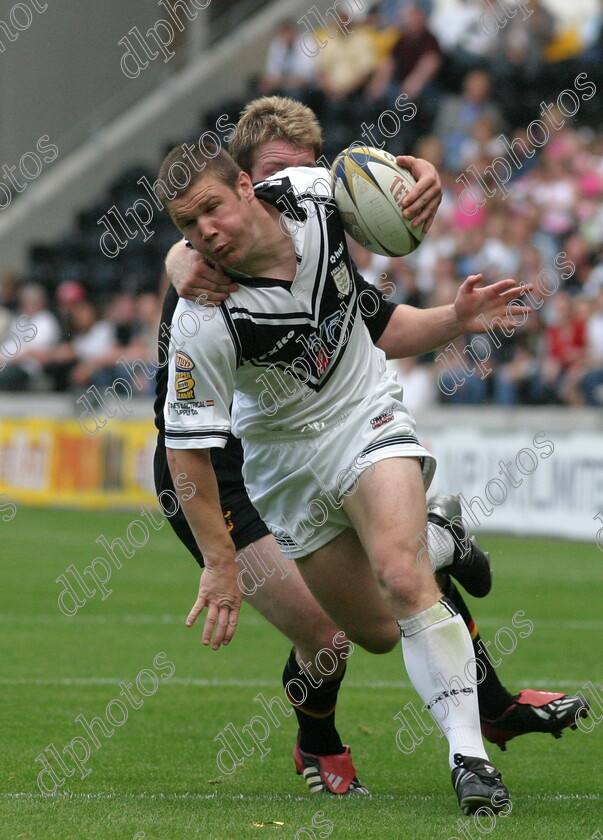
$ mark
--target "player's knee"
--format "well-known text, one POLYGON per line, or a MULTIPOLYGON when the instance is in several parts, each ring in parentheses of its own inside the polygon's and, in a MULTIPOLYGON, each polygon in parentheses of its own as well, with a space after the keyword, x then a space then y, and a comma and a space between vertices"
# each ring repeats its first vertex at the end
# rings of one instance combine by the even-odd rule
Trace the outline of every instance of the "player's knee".
POLYGON ((386 540, 375 545, 372 552, 372 562, 376 572, 379 575, 391 574, 401 570, 407 572, 412 570, 413 565, 416 565, 416 553, 408 542, 386 540))
POLYGON ((349 655, 346 634, 336 626, 328 616, 322 612, 314 611, 301 623, 297 625, 295 637, 291 637, 297 651, 304 659, 314 661, 321 651, 325 650, 333 652, 337 658, 345 659, 349 655))
POLYGON ((403 548, 396 550, 383 551, 377 564, 375 570, 377 581, 387 600, 392 596, 397 600, 411 603, 415 601, 426 584, 426 575, 421 573, 417 566, 415 553, 408 549, 403 548))
POLYGON ((302 644, 295 644, 298 660, 310 664, 311 669, 330 679, 334 679, 343 673, 347 659, 353 651, 353 645, 346 638, 344 646, 334 646, 334 636, 329 637, 322 637, 322 644, 320 638, 313 639, 311 644, 308 639, 302 644))
MULTIPOLYGON (((413 614, 421 609, 421 604, 424 599, 426 591, 432 588, 428 582, 434 579, 425 575, 421 577, 409 578, 400 574, 400 576, 393 576, 389 579, 387 589, 384 593, 384 597, 392 604, 396 606, 403 604, 413 614)), ((433 584, 434 588, 434 593, 438 591, 433 584)))
POLYGON ((361 647, 368 652, 374 654, 385 654, 391 652, 400 641, 400 632, 395 623, 392 619, 379 628, 355 631, 352 633, 348 633, 350 640, 361 647))
POLYGON ((375 654, 386 654, 392 651, 400 641, 400 634, 398 629, 393 626, 392 628, 392 632, 373 640, 369 647, 367 647, 368 652, 375 654))

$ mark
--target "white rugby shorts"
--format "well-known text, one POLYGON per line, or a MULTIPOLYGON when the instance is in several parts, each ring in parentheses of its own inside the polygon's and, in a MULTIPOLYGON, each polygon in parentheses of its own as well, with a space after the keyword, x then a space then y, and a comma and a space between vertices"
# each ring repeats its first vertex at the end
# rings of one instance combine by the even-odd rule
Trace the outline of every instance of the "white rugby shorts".
POLYGON ((401 401, 391 391, 376 399, 373 394, 351 410, 339 415, 328 424, 311 424, 295 435, 276 434, 244 440, 244 479, 251 501, 287 556, 296 559, 302 558, 326 544, 345 529, 354 527, 343 509, 344 498, 355 493, 358 477, 373 464, 386 459, 398 457, 414 457, 420 459, 425 489, 429 488, 436 466, 435 458, 418 442, 413 419, 401 401))

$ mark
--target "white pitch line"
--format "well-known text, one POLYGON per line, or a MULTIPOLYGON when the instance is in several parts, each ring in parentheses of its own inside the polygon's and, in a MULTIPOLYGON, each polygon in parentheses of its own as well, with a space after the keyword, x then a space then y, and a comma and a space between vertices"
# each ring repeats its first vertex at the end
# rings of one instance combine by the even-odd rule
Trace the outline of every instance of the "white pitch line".
MULTIPOLYGON (((147 792, 137 793, 79 793, 61 792, 46 796, 40 793, 24 792, 0 792, 0 799, 30 799, 52 801, 59 799, 98 800, 132 799, 149 800, 207 800, 214 799, 235 801, 239 800, 256 801, 306 801, 308 796, 284 794, 258 794, 254 795, 238 794, 219 794, 218 792, 211 794, 189 793, 151 793, 147 792)), ((519 795, 515 794, 514 800, 534 800, 543 801, 576 800, 587 800, 598 801, 603 799, 603 794, 529 794, 519 795)), ((372 799, 398 801, 404 800, 431 801, 439 797, 435 795, 373 794, 372 799)))
MULTIPOLYGON (((110 678, 106 677, 89 677, 86 678, 0 678, 0 685, 78 686, 113 685, 118 686, 123 677, 110 678)), ((178 685, 198 687, 234 687, 269 688, 275 690, 279 690, 281 686, 278 682, 269 680, 214 678, 209 679, 197 678, 171 677, 167 682, 172 685, 178 685)), ((592 678, 588 677, 577 680, 547 680, 527 678, 518 682, 529 682, 538 689, 545 690, 555 688, 571 688, 579 692, 583 685, 592 678)), ((346 680, 344 684, 350 688, 359 689, 410 689, 413 685, 408 681, 380 681, 346 680)))

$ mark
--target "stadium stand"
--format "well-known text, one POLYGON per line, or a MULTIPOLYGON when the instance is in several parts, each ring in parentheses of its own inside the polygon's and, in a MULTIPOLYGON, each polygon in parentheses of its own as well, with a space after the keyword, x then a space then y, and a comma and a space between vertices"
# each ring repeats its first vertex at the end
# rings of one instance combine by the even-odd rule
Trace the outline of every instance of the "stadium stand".
MULTIPOLYGON (((527 79, 517 77, 518 50, 533 49, 529 41, 513 42, 510 29, 501 28, 488 54, 481 43, 479 61, 461 60, 450 75, 451 47, 439 75, 429 81, 437 95, 431 102, 433 113, 423 114, 416 145, 410 150, 400 103, 419 89, 411 67, 409 78, 383 76, 383 68, 403 33, 399 25, 386 24, 377 3, 362 24, 362 38, 346 40, 349 66, 354 66, 354 45, 364 51, 369 38, 386 46, 375 66, 339 89, 328 82, 329 50, 341 49, 342 44, 318 31, 324 42, 319 70, 297 87, 297 94, 316 110, 325 128, 327 158, 353 139, 383 145, 397 153, 412 151, 432 161, 439 169, 446 192, 434 226, 420 249, 408 259, 385 262, 375 274, 377 282, 393 281, 396 300, 427 306, 452 300, 461 277, 480 270, 488 280, 511 275, 534 285, 530 318, 502 340, 489 331, 479 346, 488 360, 488 376, 462 376, 464 352, 474 346, 472 335, 456 343, 457 353, 446 350, 419 360, 420 379, 430 381, 422 399, 457 404, 603 405, 603 279, 601 257, 603 250, 603 137, 597 91, 603 83, 602 30, 600 18, 589 19, 579 51, 554 61, 546 50, 560 30, 553 15, 533 3, 537 25, 522 34, 539 39, 540 59, 530 64, 529 97, 518 94, 527 79), (375 78, 390 79, 390 96, 375 97, 375 78), (512 79, 518 90, 512 97, 501 79, 512 79)), ((40 284, 48 296, 50 309, 61 319, 62 335, 36 358, 41 374, 22 386, 79 393, 83 384, 105 382, 120 354, 137 352, 140 335, 149 332, 150 311, 157 313, 163 256, 178 235, 164 214, 157 211, 139 236, 128 210, 151 189, 141 190, 141 180, 153 184, 155 168, 143 162, 129 165, 93 203, 78 213, 68 234, 55 243, 32 242, 28 265, 19 282, 40 284), (101 324, 111 324, 102 363, 92 366, 78 348, 95 345, 87 336, 101 324), (89 305, 88 311, 61 315, 61 292, 70 284, 77 284, 89 305), (81 380, 84 361, 89 377, 81 380)), ((281 91, 274 77, 275 47, 284 30, 280 26, 266 52, 271 57, 265 74, 250 74, 245 91, 221 105, 201 111, 196 129, 185 138, 175 130, 171 141, 197 140, 204 131, 217 131, 216 122, 222 114, 234 121, 244 101, 266 90, 281 91)), ((9 335, 20 312, 14 273, 0 278, 0 296, 5 336, 9 335)), ((437 32, 443 29, 437 8, 426 21, 437 32)), ((23 343, 20 356, 7 360, 6 369, 32 352, 23 343)), ((403 19, 408 19, 410 3, 404 3, 403 19)), ((359 255, 364 265, 373 258, 359 255)))

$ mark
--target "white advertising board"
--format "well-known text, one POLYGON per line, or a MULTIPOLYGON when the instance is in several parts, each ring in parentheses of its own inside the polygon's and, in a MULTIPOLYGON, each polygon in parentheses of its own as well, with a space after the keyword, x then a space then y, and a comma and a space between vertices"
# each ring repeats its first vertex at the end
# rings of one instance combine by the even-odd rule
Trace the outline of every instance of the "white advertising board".
POLYGON ((598 433, 529 431, 525 432, 463 428, 438 429, 437 434, 423 434, 420 439, 436 457, 439 464, 430 492, 458 492, 462 494, 463 516, 471 530, 485 530, 506 533, 554 536, 591 541, 597 540, 603 548, 603 436, 598 433))

